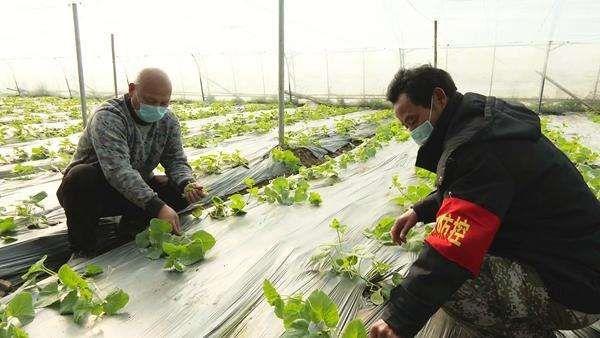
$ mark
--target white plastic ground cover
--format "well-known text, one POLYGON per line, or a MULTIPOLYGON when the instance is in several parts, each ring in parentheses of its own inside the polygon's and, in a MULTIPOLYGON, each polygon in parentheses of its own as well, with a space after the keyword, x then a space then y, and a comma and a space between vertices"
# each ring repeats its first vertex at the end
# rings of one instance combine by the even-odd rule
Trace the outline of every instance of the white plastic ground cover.
POLYGON ((585 114, 577 113, 567 113, 564 115, 560 115, 548 116, 549 122, 549 126, 563 133, 564 136, 568 139, 575 137, 579 138, 582 144, 590 148, 596 152, 600 152, 600 124, 594 122, 588 118, 585 114))
POLYGON ((185 336, 196 337, 208 335, 221 336, 231 334, 253 337, 278 337, 282 331, 281 325, 262 297, 261 283, 265 278, 270 279, 284 295, 320 289, 328 293, 341 309, 342 324, 357 316, 357 311, 367 304, 362 298, 363 285, 357 281, 352 281, 325 273, 308 271, 308 259, 320 245, 333 241, 336 234, 327 226, 334 216, 349 226, 348 239, 354 243, 367 243, 368 250, 376 253, 379 259, 391 263, 396 267, 403 266, 414 258, 414 254, 405 254, 395 247, 383 247, 363 237, 362 230, 373 225, 379 218, 387 214, 396 214, 400 211, 390 200, 394 193, 389 189, 392 176, 398 174, 405 183, 412 175, 416 148, 411 141, 400 144, 393 143, 381 150, 367 163, 354 164, 340 174, 342 181, 332 186, 314 181, 312 187, 323 196, 323 204, 319 207, 304 205, 287 207, 278 205, 250 203, 245 217, 230 217, 219 222, 206 218, 199 224, 194 224, 188 231, 204 229, 216 236, 217 243, 205 261, 193 266, 183 274, 175 274, 161 270, 163 262, 148 260, 132 242, 96 258, 91 261, 107 268, 107 273, 97 283, 102 291, 119 284, 132 297, 124 315, 105 318, 91 328, 79 327, 53 310, 43 309, 26 329, 32 337, 69 336, 100 334, 107 336, 185 336))
MULTIPOLYGON (((384 215, 397 215, 401 210, 390 201, 395 193, 389 189, 392 176, 398 174, 403 182, 411 182, 416 148, 410 141, 401 144, 393 143, 383 149, 367 163, 354 164, 340 174, 341 182, 331 186, 322 181, 312 182, 312 188, 323 196, 323 203, 319 208, 306 205, 289 207, 251 202, 246 216, 214 221, 207 218, 193 224, 187 231, 207 230, 216 237, 217 243, 204 261, 179 274, 162 270, 162 261, 150 261, 131 243, 89 261, 105 267, 107 272, 96 281, 101 291, 119 286, 129 293, 130 301, 122 315, 104 318, 93 326, 81 327, 50 309, 41 309, 32 323, 25 327, 31 337, 86 336, 92 335, 128 337, 155 336, 204 337, 279 337, 283 330, 282 325, 262 296, 262 281, 269 278, 282 294, 309 293, 317 289, 326 292, 340 308, 340 328, 356 317, 361 317, 368 325, 379 318, 382 308, 370 305, 363 295, 364 285, 360 280, 352 280, 325 272, 314 271, 308 262, 318 246, 334 241, 335 233, 327 226, 333 217, 337 218, 349 226, 348 239, 351 245, 361 243, 381 260, 404 272, 416 256, 397 247, 382 246, 363 237, 362 231, 376 222, 384 215)), ((422 332, 421 337, 465 337, 469 336, 451 321, 432 320, 422 332)), ((594 329, 589 329, 581 334, 563 331, 560 336, 575 337, 589 337, 594 329)))
MULTIPOLYGON (((0 245, 0 278, 8 280, 17 285, 20 281, 19 276, 25 272, 27 268, 45 254, 55 262, 57 257, 68 257, 71 251, 68 244, 65 223, 42 231, 21 229, 14 235, 18 241, 4 245, 0 245)), ((209 196, 197 203, 204 206, 211 204, 211 196, 218 196, 222 198, 241 191, 247 188, 243 182, 246 177, 250 177, 258 184, 280 176, 289 174, 288 170, 283 164, 276 162, 270 157, 270 149, 262 156, 252 161, 248 167, 241 166, 229 169, 220 175, 212 175, 204 177, 202 181, 209 196)), ((334 134, 319 140, 322 145, 305 148, 316 159, 322 161, 326 155, 332 156, 349 145, 355 140, 372 136, 375 132, 376 126, 371 123, 364 123, 357 126, 353 137, 334 134)), ((107 220, 103 226, 98 227, 97 236, 104 245, 99 249, 106 250, 114 247, 118 240, 115 236, 115 220, 107 220)), ((56 207, 47 216, 49 223, 55 223, 64 221, 64 213, 60 207, 56 207)), ((184 211, 194 209, 194 205, 190 207, 184 211)))
MULTIPOLYGON (((212 175, 201 179, 202 183, 210 186, 224 196, 242 189, 241 182, 245 176, 253 176, 257 182, 275 177, 276 172, 269 172, 270 163, 262 163, 260 167, 254 168, 269 152, 278 142, 275 130, 262 135, 245 135, 226 140, 214 147, 200 149, 186 148, 185 150, 190 160, 209 153, 228 152, 239 150, 242 155, 250 161, 250 169, 239 168, 229 171, 227 175, 212 175)), ((49 195, 41 204, 48 210, 53 210, 60 207, 55 193, 63 176, 57 173, 46 173, 36 176, 31 180, 0 180, 2 187, 0 194, 0 205, 11 205, 18 201, 23 200, 40 191, 46 191, 49 195)), ((293 131, 320 126, 325 126, 332 130, 334 122, 344 117, 334 117, 320 120, 305 122, 299 122, 289 127, 288 131, 293 131)), ((19 240, 9 245, 15 245, 21 241, 26 240, 50 233, 63 230, 66 226, 62 224, 42 233, 34 230, 23 229, 14 236, 19 240)), ((312 152, 329 147, 331 153, 350 142, 350 136, 326 140, 321 147, 313 147, 312 152)), ((351 133, 351 138, 358 138, 367 137, 373 134, 375 130, 374 126, 364 123, 362 128, 358 128, 355 132, 351 133)), ((48 216, 51 222, 59 222, 64 220, 64 213, 60 210, 48 216)), ((371 111, 362 111, 349 114, 346 118, 357 119, 373 112, 371 111)), ((0 247, 7 245, 0 242, 0 247)))

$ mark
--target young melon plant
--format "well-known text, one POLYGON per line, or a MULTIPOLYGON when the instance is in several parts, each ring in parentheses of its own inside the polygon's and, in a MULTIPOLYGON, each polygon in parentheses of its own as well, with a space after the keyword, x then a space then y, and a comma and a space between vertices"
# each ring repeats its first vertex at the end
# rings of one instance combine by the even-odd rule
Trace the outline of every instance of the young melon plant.
POLYGON ((284 164, 287 169, 292 173, 297 173, 301 165, 300 159, 290 150, 283 150, 280 148, 274 148, 272 151, 272 157, 274 161, 284 164))
MULTIPOLYGON (((21 278, 25 281, 23 289, 27 291, 16 295, 6 308, 3 315, 0 310, 0 317, 19 317, 13 312, 8 310, 12 301, 19 303, 18 307, 21 314, 26 316, 25 323, 34 319, 34 308, 50 307, 56 305, 61 315, 72 315, 75 323, 82 324, 88 321, 96 320, 106 315, 116 315, 129 301, 129 295, 120 289, 115 289, 107 295, 103 296, 93 282, 87 278, 103 273, 102 267, 92 264, 88 265, 82 275, 66 264, 62 265, 57 272, 51 270, 44 265, 47 256, 44 256, 30 267, 27 272, 21 278), (37 279, 45 275, 57 278, 55 280, 43 285, 37 284, 37 279)), ((0 324, 0 332, 7 327, 0 324)), ((23 319, 19 318, 20 323, 24 323, 23 319)), ((15 330, 9 325, 8 330, 15 330)), ((26 337, 26 335, 16 337, 26 337)))
POLYGON ((277 177, 270 184, 264 187, 262 193, 259 197, 259 201, 265 201, 271 203, 277 203, 283 205, 291 205, 305 201, 308 197, 309 184, 304 180, 295 180, 282 177, 277 177))
MULTIPOLYGON (((371 229, 366 229, 363 233, 365 237, 379 241, 381 244, 389 246, 396 244, 392 240, 390 233, 391 229, 395 223, 395 218, 391 216, 385 216, 378 221, 371 229)), ((424 241, 425 239, 433 229, 435 223, 429 223, 431 224, 418 225, 411 228, 406 235, 406 241, 401 247, 405 250, 411 252, 420 252, 424 245, 424 241)))
MULTIPOLYGON (((305 300, 301 294, 286 297, 280 295, 269 280, 264 280, 263 285, 263 294, 269 305, 273 306, 275 315, 282 320, 285 331, 281 337, 322 337, 326 338, 334 336, 340 317, 339 311, 336 305, 327 294, 320 290, 315 290, 305 300)), ((366 338, 367 334, 363 323, 359 320, 355 320, 350 322, 341 336, 348 337, 366 338)))
POLYGON ((48 225, 46 217, 40 214, 46 210, 40 203, 42 201, 47 197, 47 193, 43 191, 29 197, 29 199, 23 201, 18 205, 16 207, 16 214, 17 218, 16 221, 25 226, 32 228, 46 228, 48 225))
POLYGON ((385 300, 389 299, 389 295, 392 288, 397 285, 394 281, 398 281, 400 276, 397 272, 390 273, 391 268, 390 264, 375 259, 373 254, 368 253, 364 247, 360 245, 356 245, 352 247, 346 242, 345 237, 348 227, 334 217, 329 226, 336 231, 337 237, 337 241, 330 244, 321 245, 318 252, 311 258, 309 263, 318 271, 330 271, 348 278, 353 279, 358 278, 363 281, 366 287, 366 292, 370 294, 370 301, 376 305, 382 305, 385 300), (363 262, 370 263, 368 270, 364 274, 361 270, 361 266, 364 266, 363 262), (391 283, 387 280, 389 276, 392 280, 391 283))
POLYGON ((19 163, 17 163, 13 168, 11 171, 11 174, 17 177, 21 177, 33 174, 36 172, 36 168, 32 166, 19 163))
POLYGON ((160 219, 154 218, 150 222, 150 226, 144 231, 136 235, 135 242, 138 247, 145 249, 146 253, 146 257, 155 260, 166 256, 165 269, 179 272, 183 272, 186 267, 204 259, 207 252, 215 245, 216 241, 214 237, 204 230, 200 230, 190 235, 185 235, 179 236, 171 234, 172 228, 170 223, 160 219))

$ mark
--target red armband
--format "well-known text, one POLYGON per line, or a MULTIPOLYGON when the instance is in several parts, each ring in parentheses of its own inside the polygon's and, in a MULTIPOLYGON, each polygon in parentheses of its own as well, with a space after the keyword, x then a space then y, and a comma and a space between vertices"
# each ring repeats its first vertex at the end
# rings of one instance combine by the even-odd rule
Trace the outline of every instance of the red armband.
POLYGON ((443 201, 437 215, 435 227, 426 239, 427 243, 434 248, 443 256, 470 271, 474 276, 478 275, 485 255, 500 225, 499 217, 482 207, 471 202, 456 197, 447 197, 443 201))

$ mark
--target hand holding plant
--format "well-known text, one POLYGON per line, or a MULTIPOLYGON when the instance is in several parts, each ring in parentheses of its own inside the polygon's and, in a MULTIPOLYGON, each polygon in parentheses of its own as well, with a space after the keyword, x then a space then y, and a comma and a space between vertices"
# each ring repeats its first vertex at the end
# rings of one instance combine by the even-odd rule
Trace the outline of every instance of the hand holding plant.
POLYGON ((202 198, 206 196, 202 186, 198 183, 196 182, 192 182, 188 184, 187 184, 185 188, 184 189, 184 195, 185 197, 189 203, 194 203, 198 201, 202 198))
POLYGON ((416 212, 411 208, 410 208, 399 217, 397 219, 395 223, 390 232, 392 238, 394 242, 400 245, 406 241, 406 236, 408 232, 417 222, 418 218, 416 212))
POLYGON ((167 222, 170 223, 173 228, 173 233, 180 235, 181 233, 181 229, 180 220, 178 215, 176 211, 166 204, 160 209, 160 210, 157 216, 157 218, 158 218, 167 222))

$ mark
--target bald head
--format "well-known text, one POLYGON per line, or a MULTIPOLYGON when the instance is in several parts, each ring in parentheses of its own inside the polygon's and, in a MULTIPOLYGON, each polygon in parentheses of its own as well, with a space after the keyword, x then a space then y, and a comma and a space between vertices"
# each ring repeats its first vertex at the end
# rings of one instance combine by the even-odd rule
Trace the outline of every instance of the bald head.
POLYGON ((169 105, 172 88, 170 80, 167 74, 159 68, 145 68, 139 72, 134 83, 129 83, 129 93, 131 97, 132 104, 137 111, 141 102, 149 105, 158 106, 167 106, 169 105))

